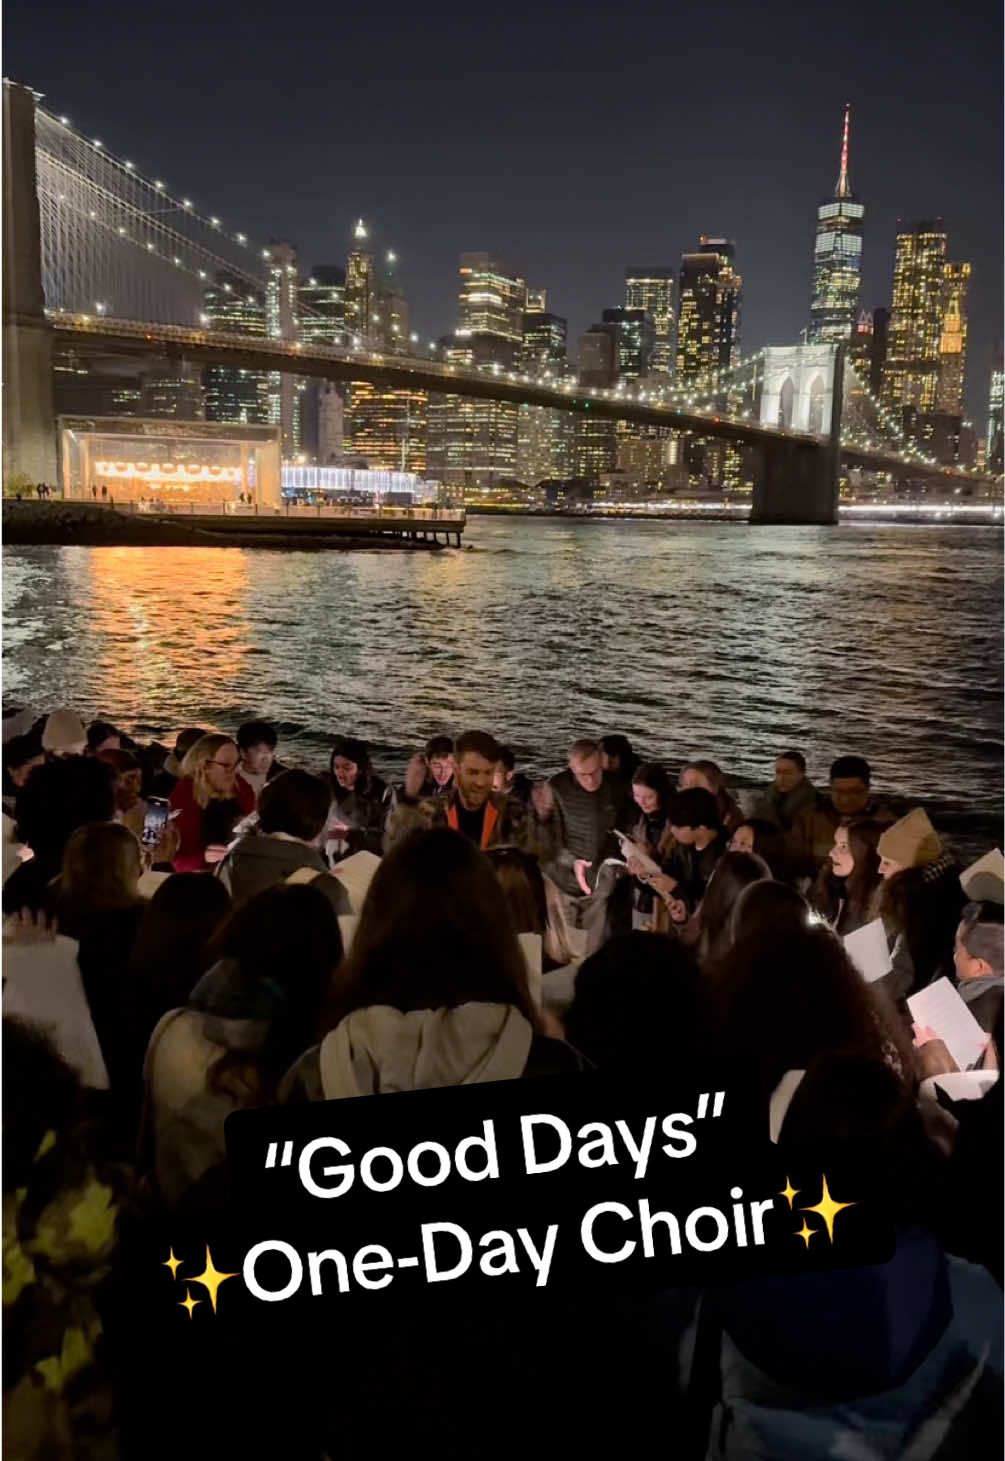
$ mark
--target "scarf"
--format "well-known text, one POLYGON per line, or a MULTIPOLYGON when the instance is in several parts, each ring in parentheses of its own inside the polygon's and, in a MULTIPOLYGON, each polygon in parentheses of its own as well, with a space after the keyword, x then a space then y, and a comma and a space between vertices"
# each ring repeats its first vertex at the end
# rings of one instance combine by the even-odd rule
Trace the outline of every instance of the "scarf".
POLYGON ((957 981, 956 988, 965 1004, 972 1004, 984 994, 993 989, 1001 990, 1005 989, 1005 976, 997 975, 987 975, 968 980, 957 981))

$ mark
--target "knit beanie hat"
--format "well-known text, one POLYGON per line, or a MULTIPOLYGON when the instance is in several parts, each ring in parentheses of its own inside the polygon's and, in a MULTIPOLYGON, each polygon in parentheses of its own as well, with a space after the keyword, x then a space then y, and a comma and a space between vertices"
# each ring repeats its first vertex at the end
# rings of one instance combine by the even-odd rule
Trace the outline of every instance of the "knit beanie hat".
POLYGON ((50 714, 46 721, 42 737, 42 746, 45 751, 57 753, 65 752, 75 747, 82 750, 86 742, 86 730, 80 718, 70 710, 58 709, 50 714))
POLYGON ((920 807, 914 809, 887 829, 879 838, 878 851, 880 858, 886 858, 905 867, 928 865, 942 855, 943 847, 925 811, 920 807))

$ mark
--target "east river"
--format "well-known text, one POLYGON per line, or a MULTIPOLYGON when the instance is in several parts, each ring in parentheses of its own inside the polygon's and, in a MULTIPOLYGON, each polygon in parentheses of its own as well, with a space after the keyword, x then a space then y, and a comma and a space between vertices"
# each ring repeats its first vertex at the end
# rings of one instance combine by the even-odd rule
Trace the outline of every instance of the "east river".
POLYGON ((4 701, 46 709, 63 704, 111 720, 138 737, 168 740, 186 723, 230 729, 253 714, 275 720, 287 758, 320 766, 332 732, 356 733, 372 743, 377 768, 397 774, 410 751, 433 732, 485 726, 511 743, 530 771, 555 770, 574 735, 621 730, 644 752, 675 763, 694 755, 713 758, 741 785, 769 779, 777 750, 803 748, 817 782, 838 752, 860 752, 872 762, 877 789, 922 801, 964 849, 997 842, 1002 809, 1002 549, 997 530, 922 525, 763 529, 695 523, 474 518, 460 551, 313 553, 185 548, 12 548, 4 550, 4 701))

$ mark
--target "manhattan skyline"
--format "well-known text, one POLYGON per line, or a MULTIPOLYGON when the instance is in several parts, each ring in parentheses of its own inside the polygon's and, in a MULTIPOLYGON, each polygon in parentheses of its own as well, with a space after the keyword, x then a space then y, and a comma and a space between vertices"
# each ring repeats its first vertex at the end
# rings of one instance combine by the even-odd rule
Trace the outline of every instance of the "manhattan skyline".
POLYGON ((50 4, 45 27, 17 0, 9 6, 5 73, 46 93, 46 104, 192 196, 197 206, 260 238, 287 237, 297 244, 302 269, 343 261, 356 217, 368 218, 375 248, 395 248, 415 327, 426 340, 455 328, 459 254, 489 249, 549 295, 549 307, 569 320, 570 342, 623 296, 625 266, 638 261, 675 268, 703 231, 732 238, 744 282, 743 351, 797 338, 809 322, 816 205, 834 188, 844 104, 852 106, 852 185, 867 206, 861 308, 889 304, 897 220, 940 215, 945 219, 955 256, 972 260, 967 408, 979 425, 1001 332, 999 82, 990 47, 957 57, 952 19, 933 6, 879 5, 865 19, 830 8, 775 12, 770 25, 739 7, 718 12, 725 45, 713 45, 688 18, 644 8, 629 19, 557 9, 513 12, 501 37, 488 22, 433 6, 420 16, 393 7, 382 13, 379 37, 349 15, 319 16, 301 2, 223 17, 181 2, 164 21, 111 2, 80 12, 50 4), (672 41, 674 61, 660 71, 653 55, 672 41), (246 45, 259 32, 270 44, 246 45))

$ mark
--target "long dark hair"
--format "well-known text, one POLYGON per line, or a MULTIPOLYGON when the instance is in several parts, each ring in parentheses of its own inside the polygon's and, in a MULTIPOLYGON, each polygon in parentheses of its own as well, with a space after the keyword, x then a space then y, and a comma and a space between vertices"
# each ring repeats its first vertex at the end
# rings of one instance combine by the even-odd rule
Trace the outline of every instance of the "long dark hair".
POLYGON ((635 931, 613 938, 583 962, 576 975, 574 997, 564 1021, 568 1041, 599 1067, 657 1068, 667 1060, 671 1049, 693 1049, 702 1034, 700 981, 692 955, 678 940, 659 933, 635 931))
POLYGON ((807 1069, 818 1056, 828 1053, 854 1054, 888 1064, 907 1080, 913 1068, 910 1046, 891 1006, 854 968, 839 938, 823 925, 761 928, 737 940, 710 987, 718 1047, 724 1056, 744 1056, 753 1061, 767 1096, 789 1069, 807 1069))
POLYGON ((231 899, 222 881, 199 873, 176 873, 168 877, 155 891, 142 916, 130 958, 130 998, 145 1011, 151 1031, 158 1018, 168 1010, 185 1004, 198 980, 210 964, 209 942, 228 914, 231 899))
POLYGON ((347 736, 337 736, 334 741, 329 762, 330 777, 336 803, 353 794, 369 794, 373 787, 374 775, 368 746, 363 740, 347 736), (351 790, 344 789, 335 776, 334 764, 336 757, 341 757, 358 766, 357 782, 351 790))
POLYGON ((209 1088, 224 1091, 247 1104, 272 1101, 278 1081, 294 1060, 315 1042, 321 1013, 330 992, 332 978, 344 950, 333 904, 312 886, 280 883, 261 892, 233 911, 211 942, 211 951, 224 967, 219 987, 204 995, 203 987, 214 980, 213 969, 193 994, 192 1005, 223 1017, 265 1020, 269 1029, 264 1042, 255 1052, 227 1051, 211 1068, 208 1079, 209 1088))
POLYGON ((766 862, 757 854, 741 852, 727 852, 722 857, 711 875, 696 915, 700 933, 698 945, 699 958, 703 963, 717 960, 725 954, 732 942, 730 923, 732 913, 738 898, 745 888, 758 882, 771 880, 771 872, 766 862))
POLYGON ((352 1010, 382 1003, 404 1012, 451 1007, 472 1001, 513 1004, 536 1028, 538 1019, 529 991, 526 966, 504 896, 488 859, 467 839, 444 827, 410 834, 383 859, 369 887, 349 954, 336 979, 334 1003, 326 1019, 329 1029, 352 1010))
MULTIPOLYGON (((853 858, 853 867, 845 882, 847 909, 856 922, 865 922, 882 881, 879 869, 878 840, 885 827, 871 820, 847 826, 849 849, 853 858)), ((809 895, 810 902, 817 907, 826 907, 831 867, 829 858, 822 867, 815 884, 809 895)))

